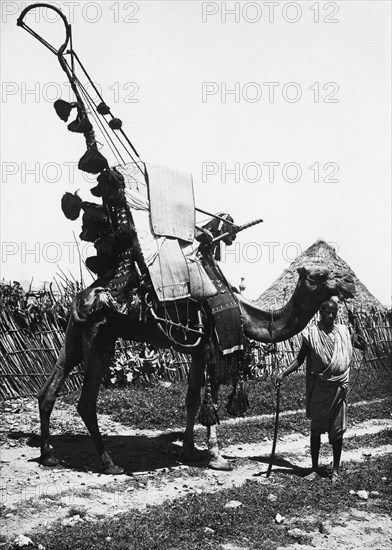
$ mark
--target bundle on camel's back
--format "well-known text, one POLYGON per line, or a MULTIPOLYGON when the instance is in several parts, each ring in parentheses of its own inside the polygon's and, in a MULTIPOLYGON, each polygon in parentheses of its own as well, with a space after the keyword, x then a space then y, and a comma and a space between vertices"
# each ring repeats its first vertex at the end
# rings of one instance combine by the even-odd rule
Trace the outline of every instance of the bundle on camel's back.
POLYGON ((63 382, 74 366, 84 359, 85 365, 85 376, 78 410, 90 433, 102 462, 104 472, 108 474, 122 473, 123 469, 116 464, 104 446, 97 423, 96 404, 101 378, 113 356, 116 337, 148 343, 160 348, 174 348, 192 355, 186 400, 186 426, 183 445, 183 456, 186 461, 196 460, 201 457, 194 447, 194 425, 201 401, 201 388, 207 378, 206 395, 198 418, 207 426, 209 466, 218 469, 231 469, 230 463, 221 456, 217 440, 215 408, 220 384, 231 380, 234 385, 230 406, 232 411, 243 413, 247 401, 241 391, 241 374, 246 338, 266 343, 278 342, 289 338, 301 331, 319 308, 322 302, 334 295, 346 298, 353 297, 354 287, 352 279, 348 275, 333 273, 318 267, 303 267, 298 270, 298 282, 293 294, 287 303, 279 310, 264 311, 247 301, 227 283, 215 258, 220 234, 230 243, 235 237, 236 228, 230 217, 222 215, 219 223, 212 222, 195 233, 193 261, 198 263, 202 271, 204 295, 198 287, 196 295, 163 302, 159 300, 141 249, 131 210, 126 203, 126 190, 118 171, 107 169, 98 179, 100 186, 92 191, 103 196, 104 207, 84 202, 76 196, 67 194, 63 200, 63 209, 67 216, 74 219, 80 210, 84 211, 81 237, 93 241, 98 254, 87 261, 87 265, 97 273, 98 277, 95 283, 75 297, 64 344, 55 367, 39 395, 42 443, 41 448, 41 463, 48 466, 57 464, 58 460, 49 444, 49 419, 56 397, 63 382), (112 178, 116 178, 119 188, 112 188, 112 178))

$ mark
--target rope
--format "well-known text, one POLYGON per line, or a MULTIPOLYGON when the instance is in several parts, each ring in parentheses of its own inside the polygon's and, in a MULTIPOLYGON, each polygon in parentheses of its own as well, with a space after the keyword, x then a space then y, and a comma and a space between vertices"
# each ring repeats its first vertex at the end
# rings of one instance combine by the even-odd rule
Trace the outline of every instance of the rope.
MULTIPOLYGON (((97 108, 92 97, 70 66, 66 59, 63 60, 68 69, 71 73, 74 80, 83 94, 90 108, 90 113, 94 118, 95 122, 99 125, 104 138, 111 149, 115 157, 125 165, 125 161, 115 144, 114 141, 105 127, 102 121, 95 112, 97 108), (116 150, 118 157, 114 152, 114 148, 116 150)), ((138 164, 138 162, 124 144, 116 133, 116 137, 139 170, 144 175, 143 171, 138 164)), ((100 99, 101 97, 91 78, 90 78, 86 72, 87 78, 100 99)), ((73 60, 73 54, 77 57, 75 52, 68 51, 71 55, 73 60)), ((110 127, 108 122, 104 119, 105 123, 110 127)), ((140 159, 139 155, 136 156, 140 159)), ((131 143, 132 149, 134 149, 132 145, 131 143)), ((112 118, 114 118, 112 114, 112 118)))
POLYGON ((95 106, 91 97, 85 88, 77 78, 78 84, 86 100, 90 107, 90 113, 93 117, 98 126, 100 127, 102 134, 104 134, 104 140, 106 135, 106 142, 112 151, 113 154, 116 158, 118 162, 125 164, 125 161, 117 147, 101 121, 92 108, 92 107, 96 107, 95 106))
MULTIPOLYGON (((72 89, 80 106, 87 115, 86 109, 82 99, 81 94, 90 106, 91 113, 99 125, 104 138, 117 160, 121 160, 124 165, 124 160, 114 142, 109 136, 102 123, 96 116, 94 112, 97 108, 93 100, 77 76, 75 68, 75 60, 102 103, 104 101, 99 91, 73 48, 73 44, 72 29, 66 18, 59 8, 47 4, 39 3, 24 8, 17 21, 17 25, 21 27, 39 41, 55 55, 56 55, 62 68, 66 73, 72 89), (32 10, 39 8, 44 8, 53 10, 59 15, 63 22, 65 27, 66 35, 64 43, 57 49, 27 25, 23 20, 27 13, 32 10), (71 59, 69 64, 64 55, 69 55, 71 59), (69 50, 65 51, 69 43, 69 50)), ((126 145, 116 132, 116 137, 141 172, 143 172, 131 152, 140 160, 140 157, 134 146, 121 127, 119 132, 126 143, 126 145), (127 145, 132 149, 128 149, 127 145)), ((85 135, 88 147, 96 143, 94 132, 92 131, 85 135)), ((115 118, 109 108, 109 113, 113 120, 115 118)), ((109 122, 104 119, 106 123, 110 126, 109 122)))
MULTIPOLYGON (((77 55, 75 51, 74 53, 75 57, 85 75, 91 84, 101 101, 101 102, 105 102, 104 101, 100 93, 91 79, 85 68, 77 55)), ((128 143, 132 149, 135 155, 140 159, 140 156, 131 142, 124 132, 120 129, 121 132, 128 143)), ((109 110, 110 117, 115 118, 110 111, 109 110)))

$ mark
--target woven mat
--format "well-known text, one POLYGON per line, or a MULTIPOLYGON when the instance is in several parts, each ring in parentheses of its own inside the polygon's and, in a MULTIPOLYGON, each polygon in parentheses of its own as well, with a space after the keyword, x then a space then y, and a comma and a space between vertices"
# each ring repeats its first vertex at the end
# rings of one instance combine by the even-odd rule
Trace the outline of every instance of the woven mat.
POLYGON ((159 253, 153 263, 149 267, 149 271, 158 299, 163 302, 184 298, 190 296, 189 287, 189 274, 187 265, 177 239, 165 238, 160 248, 159 253))
POLYGON ((152 165, 147 165, 151 221, 152 229, 155 235, 173 237, 190 243, 194 240, 195 220, 195 215, 193 185, 192 176, 182 172, 164 167, 152 165))

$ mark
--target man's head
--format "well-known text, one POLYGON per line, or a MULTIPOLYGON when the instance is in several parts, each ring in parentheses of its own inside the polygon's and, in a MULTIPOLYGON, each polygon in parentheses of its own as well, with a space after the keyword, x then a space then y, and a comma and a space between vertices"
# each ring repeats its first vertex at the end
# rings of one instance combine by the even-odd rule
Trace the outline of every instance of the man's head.
POLYGON ((325 301, 321 304, 320 311, 320 319, 324 326, 328 328, 332 327, 336 318, 338 310, 337 302, 330 300, 327 301, 325 301))

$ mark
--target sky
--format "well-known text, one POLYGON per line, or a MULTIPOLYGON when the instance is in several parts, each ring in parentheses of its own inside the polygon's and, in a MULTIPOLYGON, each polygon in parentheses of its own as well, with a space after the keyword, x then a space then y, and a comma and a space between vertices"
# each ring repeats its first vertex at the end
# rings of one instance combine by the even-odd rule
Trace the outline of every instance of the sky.
MULTIPOLYGON (((233 247, 223 250, 222 268, 235 286, 244 278, 247 298, 256 299, 300 253, 320 238, 332 244, 371 292, 385 305, 391 306, 391 116, 390 1, 300 2, 204 2, 179 0, 130 2, 56 2, 73 26, 73 47, 139 153, 143 161, 179 169, 193 174, 196 206, 209 212, 228 211, 239 225, 260 218, 263 222, 239 234, 233 247)), ((79 172, 76 164, 85 151, 84 136, 70 133, 51 106, 56 99, 73 100, 66 77, 54 55, 15 23, 22 8, 32 2, 1 1, 1 15, 1 277, 7 280, 32 281, 35 286, 51 280, 61 271, 79 276, 80 262, 75 242, 81 230, 81 220, 69 222, 60 211, 60 200, 65 191, 78 191, 83 200, 95 201, 89 190, 95 183, 95 177, 79 172)), ((26 22, 55 45, 61 45, 65 33, 61 22, 53 20, 53 12, 45 10, 28 14, 26 22)), ((82 258, 94 254, 91 244, 80 242, 79 249, 82 258)), ((104 140, 98 137, 103 145, 101 152, 114 163, 104 140)))

